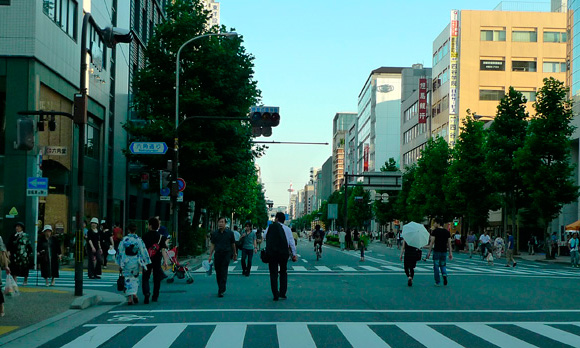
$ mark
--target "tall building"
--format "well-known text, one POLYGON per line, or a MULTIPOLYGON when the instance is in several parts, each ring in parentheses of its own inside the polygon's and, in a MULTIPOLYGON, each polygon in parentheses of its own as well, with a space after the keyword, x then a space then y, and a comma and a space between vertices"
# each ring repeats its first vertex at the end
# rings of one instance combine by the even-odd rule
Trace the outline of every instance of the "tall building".
POLYGON ((329 198, 333 191, 332 190, 333 185, 332 180, 332 165, 333 159, 331 155, 324 163, 320 170, 318 170, 315 177, 314 186, 314 200, 313 211, 319 210, 321 207, 323 202, 329 198))
POLYGON ((220 3, 215 1, 216 0, 202 0, 204 4, 205 9, 209 11, 210 11, 208 25, 209 26, 219 26, 220 24, 220 3))
POLYGON ((333 121, 333 139, 332 152, 333 150, 332 159, 332 175, 333 191, 339 190, 343 184, 345 164, 346 135, 348 131, 348 126, 357 118, 357 113, 351 112, 340 112, 335 114, 333 121))
POLYGON ((390 158, 394 158, 396 162, 400 164, 400 129, 401 91, 401 73, 403 68, 397 67, 382 67, 372 71, 366 81, 358 97, 358 109, 356 151, 356 173, 379 171, 386 161, 390 158))
MULTIPOLYGON (((455 144, 461 123, 465 117, 467 109, 489 119, 495 116, 498 102, 511 86, 524 94, 528 101, 526 108, 533 115, 532 103, 534 102, 537 89, 543 85, 543 78, 551 76, 563 81, 565 77, 566 65, 566 13, 528 12, 524 11, 525 4, 518 4, 519 12, 495 10, 491 11, 451 10, 450 23, 433 42, 432 99, 432 136, 443 136, 451 146, 455 144)), ((508 3, 501 3, 498 9, 509 8, 508 3)))
MULTIPOLYGON (((358 138, 358 118, 352 121, 347 127, 347 130, 345 134, 345 174, 358 174, 357 168, 358 158, 358 152, 357 148, 358 138)), ((349 183, 354 179, 350 178, 349 183)))
POLYGON ((420 64, 416 64, 411 68, 402 69, 401 121, 401 169, 416 163, 430 136, 429 130, 431 105, 430 101, 432 84, 431 79, 432 68, 425 68, 420 64))

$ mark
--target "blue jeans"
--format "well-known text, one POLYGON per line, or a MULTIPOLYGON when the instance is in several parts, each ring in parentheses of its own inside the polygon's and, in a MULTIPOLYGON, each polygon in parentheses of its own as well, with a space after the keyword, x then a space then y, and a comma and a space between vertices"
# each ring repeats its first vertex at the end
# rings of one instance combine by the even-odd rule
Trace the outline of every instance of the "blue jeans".
POLYGON ((441 269, 441 272, 442 276, 447 276, 446 263, 447 252, 440 252, 434 251, 433 256, 433 263, 434 275, 435 283, 439 285, 440 281, 439 269, 441 269))
POLYGON ((577 251, 570 251, 571 257, 572 266, 577 266, 579 263, 579 251, 575 250, 577 251))

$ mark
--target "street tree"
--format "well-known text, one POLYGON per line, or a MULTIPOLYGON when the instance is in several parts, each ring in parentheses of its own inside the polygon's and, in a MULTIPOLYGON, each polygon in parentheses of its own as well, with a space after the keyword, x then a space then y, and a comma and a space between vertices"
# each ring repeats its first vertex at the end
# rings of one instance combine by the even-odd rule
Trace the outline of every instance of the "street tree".
POLYGON ((485 146, 486 134, 482 122, 475 120, 471 111, 467 109, 467 115, 464 121, 456 144, 452 152, 452 159, 447 176, 447 185, 445 191, 446 198, 455 216, 463 216, 466 222, 466 226, 471 230, 480 230, 488 224, 488 211, 499 208, 498 196, 494 194, 487 177, 487 169, 485 163, 485 154, 483 150, 485 146))
POLYGON ((348 200, 348 223, 349 227, 354 228, 360 228, 364 227, 366 222, 372 218, 372 211, 370 203, 370 196, 369 192, 365 190, 362 186, 356 185, 350 193, 348 200))
MULTIPOLYGON (((240 172, 245 177, 248 169, 254 167, 253 160, 263 150, 253 146, 250 126, 246 122, 232 121, 192 119, 185 121, 187 117, 196 116, 245 117, 251 106, 258 103, 261 94, 253 77, 253 56, 246 52, 241 37, 229 38, 213 36, 193 41, 181 51, 179 135, 180 143, 180 176, 188 182, 184 195, 187 200, 195 200, 194 222, 199 219, 201 208, 209 206, 218 206, 223 195, 227 195, 231 182, 240 172)), ((166 20, 156 26, 145 52, 147 63, 136 72, 133 80, 134 94, 133 107, 138 120, 128 122, 125 127, 133 140, 152 141, 164 141, 172 145, 174 136, 175 86, 176 55, 180 47, 191 38, 210 33, 225 32, 225 27, 208 27, 209 15, 200 0, 178 0, 167 3, 166 20)), ((131 157, 132 161, 138 161, 150 168, 164 169, 166 160, 172 157, 148 156, 131 157)))
POLYGON ((395 208, 395 214, 396 218, 404 222, 415 221, 422 221, 423 217, 418 211, 417 207, 412 205, 410 199, 410 195, 413 184, 415 180, 415 174, 417 170, 416 164, 406 167, 402 177, 402 189, 398 194, 396 199, 395 208))
POLYGON ((575 128, 571 123, 573 118, 572 101, 567 98, 569 89, 561 82, 552 77, 544 79, 543 87, 539 89, 534 107, 537 114, 531 119, 524 145, 515 152, 514 167, 520 173, 527 196, 530 202, 527 216, 532 216, 536 218, 538 224, 546 228, 549 222, 558 216, 564 204, 570 203, 578 199, 578 188, 573 179, 574 166, 571 162, 571 137, 575 128))
POLYGON ((525 193, 520 170, 515 167, 514 160, 516 151, 523 147, 527 130, 527 119, 529 115, 525 107, 527 100, 521 93, 510 87, 508 93, 500 100, 495 118, 489 129, 485 150, 489 181, 495 191, 501 195, 505 209, 511 216, 511 230, 516 232, 516 217, 518 210, 525 205, 525 193))
MULTIPOLYGON (((373 201, 373 211, 375 218, 381 225, 385 225, 391 222, 397 218, 396 211, 396 206, 397 196, 399 192, 398 190, 377 190, 377 194, 382 196, 385 192, 388 196, 388 200, 384 201, 381 199, 373 201)), ((395 172, 399 171, 399 169, 394 158, 389 158, 381 168, 380 167, 381 172, 395 172)))

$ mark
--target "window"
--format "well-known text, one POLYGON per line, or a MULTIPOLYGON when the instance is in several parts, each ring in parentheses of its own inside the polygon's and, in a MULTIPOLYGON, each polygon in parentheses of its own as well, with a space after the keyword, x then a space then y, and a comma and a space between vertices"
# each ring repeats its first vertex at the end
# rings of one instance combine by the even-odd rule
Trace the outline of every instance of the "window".
POLYGON ((135 17, 134 26, 134 30, 137 32, 139 32, 140 26, 140 14, 141 16, 140 1, 142 0, 135 0, 134 3, 134 19, 135 17))
POLYGON ((534 61, 512 61, 512 71, 537 72, 537 63, 534 61))
POLYGON ((504 30, 481 30, 481 31, 480 35, 481 41, 506 41, 506 31, 504 30))
POLYGON ((531 102, 536 101, 536 92, 534 91, 518 91, 525 97, 528 102, 531 102))
POLYGON ((566 42, 567 38, 567 33, 565 32, 553 32, 545 31, 543 35, 543 38, 544 42, 561 43, 562 43, 566 42))
POLYGON ((480 90, 480 97, 479 99, 483 101, 497 101, 501 100, 504 96, 506 91, 502 90, 480 90))
POLYGON ((515 42, 537 42, 537 32, 535 31, 512 31, 512 41, 515 42))
POLYGON ((560 62, 544 62, 543 65, 543 72, 546 73, 551 73, 566 72, 566 63, 560 62))
POLYGON ((100 130, 96 124, 94 123, 94 119, 91 117, 89 117, 89 121, 86 126, 85 145, 85 156, 99 160, 100 144, 100 130))
POLYGON ((446 56, 448 54, 449 50, 449 42, 445 42, 445 44, 443 46, 443 56, 446 56))
POLYGON ((77 12, 78 6, 76 0, 43 0, 43 12, 66 33, 72 38, 76 40, 77 32, 77 12))

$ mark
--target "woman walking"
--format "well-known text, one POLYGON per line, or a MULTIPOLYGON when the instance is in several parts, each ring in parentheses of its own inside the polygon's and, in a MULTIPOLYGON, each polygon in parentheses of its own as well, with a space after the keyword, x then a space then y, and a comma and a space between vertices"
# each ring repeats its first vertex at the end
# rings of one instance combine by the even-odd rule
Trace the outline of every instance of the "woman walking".
POLYGON ((20 276, 24 277, 23 287, 28 285, 28 277, 31 264, 33 251, 28 234, 24 232, 25 227, 22 222, 15 223, 15 233, 10 236, 7 247, 10 254, 11 273, 15 281, 17 281, 17 277, 20 276))
POLYGON ((144 243, 135 233, 137 229, 136 224, 132 223, 127 226, 128 234, 121 241, 118 246, 117 261, 121 273, 124 277, 125 281, 125 293, 128 298, 128 305, 132 305, 134 303, 138 303, 137 293, 139 288, 139 276, 141 267, 146 268, 151 262, 144 243))
POLYGON ((494 243, 494 248, 496 252, 496 255, 498 259, 501 258, 502 253, 504 248, 504 242, 503 238, 499 235, 495 238, 494 243))
POLYGON ((53 231, 51 225, 45 225, 43 229, 44 234, 38 239, 38 259, 41 269, 41 275, 45 280, 45 286, 55 286, 55 278, 59 278, 59 261, 61 257, 61 253, 60 244, 57 239, 51 236, 53 231), (49 285, 49 278, 51 278, 51 281, 49 285))
POLYGON ((400 256, 400 260, 403 261, 404 256, 404 267, 405 273, 408 278, 408 286, 411 287, 413 282, 414 274, 414 269, 416 266, 417 261, 421 259, 421 255, 422 253, 421 249, 408 245, 404 239, 402 245, 400 256))

